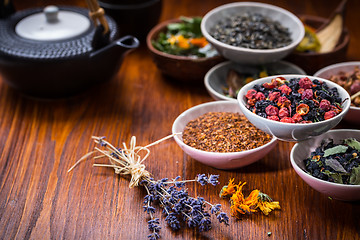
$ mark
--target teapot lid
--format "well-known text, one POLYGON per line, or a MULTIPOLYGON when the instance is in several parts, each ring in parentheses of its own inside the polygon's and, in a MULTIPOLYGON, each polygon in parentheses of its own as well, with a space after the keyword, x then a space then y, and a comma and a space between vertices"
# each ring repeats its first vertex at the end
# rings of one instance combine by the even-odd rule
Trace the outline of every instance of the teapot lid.
POLYGON ((76 12, 64 10, 60 10, 55 6, 51 5, 44 8, 43 12, 35 13, 26 17, 21 20, 16 24, 15 29, 16 34, 23 38, 32 40, 43 41, 54 41, 68 39, 78 36, 82 34, 88 30, 91 25, 90 21, 87 17, 82 14, 76 12))

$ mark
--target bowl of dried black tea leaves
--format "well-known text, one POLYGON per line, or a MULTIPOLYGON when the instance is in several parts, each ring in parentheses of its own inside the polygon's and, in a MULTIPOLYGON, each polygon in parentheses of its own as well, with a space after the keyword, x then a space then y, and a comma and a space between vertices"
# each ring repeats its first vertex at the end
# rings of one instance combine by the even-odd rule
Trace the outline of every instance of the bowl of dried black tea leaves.
POLYGON ((204 36, 217 50, 223 57, 230 60, 238 63, 251 64, 262 64, 277 61, 285 57, 293 51, 303 38, 305 33, 304 25, 299 18, 290 12, 282 8, 268 4, 253 2, 236 2, 219 6, 208 12, 203 18, 201 25, 201 30, 204 36))
POLYGON ((331 130, 319 136, 295 144, 291 151, 290 156, 291 164, 298 175, 311 187, 317 191, 329 197, 340 200, 347 201, 360 201, 360 130, 348 129, 337 129, 331 130))

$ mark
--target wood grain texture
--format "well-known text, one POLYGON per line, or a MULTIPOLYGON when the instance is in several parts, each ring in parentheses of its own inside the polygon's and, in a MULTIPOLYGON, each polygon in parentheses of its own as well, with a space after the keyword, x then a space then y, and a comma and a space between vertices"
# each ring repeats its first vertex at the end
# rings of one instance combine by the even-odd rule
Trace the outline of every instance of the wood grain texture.
MULTIPOLYGON (((202 84, 183 84, 164 77, 155 66, 144 43, 139 48, 127 55, 120 70, 113 80, 73 98, 53 101, 45 101, 23 97, 0 80, 0 239, 145 239, 149 233, 147 227, 147 214, 142 211, 144 192, 141 188, 128 188, 129 179, 117 176, 111 169, 92 167, 93 159, 81 164, 70 173, 66 171, 83 155, 92 150, 91 136, 106 136, 108 141, 119 146, 124 142, 128 143, 132 135, 136 137, 139 145, 145 145, 170 134, 172 123, 178 115, 190 107, 212 100, 202 84)), ((237 170, 225 171, 212 168, 199 163, 184 154, 172 139, 151 148, 151 155, 146 162, 147 168, 156 178, 181 176, 186 179, 193 178, 199 173, 220 174, 220 183, 225 184, 230 178, 248 182, 245 192, 257 188, 267 193, 281 204, 282 209, 265 216, 259 213, 247 216, 240 220, 231 219, 231 225, 227 227, 215 223, 211 231, 202 234, 189 228, 175 233, 166 226, 164 217, 160 215, 162 239, 337 239, 352 240, 360 239, 360 204, 332 200, 309 187, 292 169, 288 155, 294 143, 280 142, 275 149, 258 162, 237 170), (272 232, 271 237, 266 234, 272 232)), ((231 1, 210 0, 202 1, 180 0, 164 0, 161 21, 182 16, 203 15, 212 8, 231 1)), ((327 17, 336 6, 338 1, 286 1, 263 1, 286 8, 297 14, 309 14, 327 17)), ((358 25, 360 21, 360 1, 349 0, 346 22, 351 34, 351 41, 348 54, 350 60, 360 60, 360 31, 358 25)), ((188 184, 190 194, 202 196, 209 201, 222 203, 225 212, 230 212, 230 203, 217 197, 222 185, 201 187, 195 184, 188 184)), ((47 1, 17 1, 13 2, 18 9, 47 5, 47 1)), ((64 1, 50 1, 54 4, 86 6, 83 1, 64 1)), ((342 123, 339 127, 360 128, 342 123)), ((29 81, 35 76, 29 76, 29 81)))

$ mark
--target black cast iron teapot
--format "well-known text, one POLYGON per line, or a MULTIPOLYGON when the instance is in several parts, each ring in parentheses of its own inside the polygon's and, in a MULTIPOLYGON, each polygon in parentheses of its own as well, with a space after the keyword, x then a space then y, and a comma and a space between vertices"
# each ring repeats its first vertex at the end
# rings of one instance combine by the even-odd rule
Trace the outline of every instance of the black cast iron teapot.
POLYGON ((71 96, 97 84, 111 79, 117 72, 126 53, 130 50, 139 47, 139 41, 135 37, 127 36, 117 39, 118 31, 115 21, 104 14, 108 29, 107 33, 103 35, 104 27, 90 20, 88 9, 69 6, 49 6, 44 9, 40 8, 29 9, 12 13, 8 16, 2 13, 2 19, 0 19, 0 74, 3 80, 16 89, 27 95, 45 98, 54 98, 71 96))

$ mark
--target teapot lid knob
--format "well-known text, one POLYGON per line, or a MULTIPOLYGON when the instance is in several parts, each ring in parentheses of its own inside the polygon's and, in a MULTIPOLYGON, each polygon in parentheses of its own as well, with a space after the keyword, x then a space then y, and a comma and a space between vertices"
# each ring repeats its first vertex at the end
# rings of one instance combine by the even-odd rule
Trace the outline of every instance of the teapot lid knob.
POLYGON ((54 23, 60 20, 58 18, 59 9, 58 7, 53 5, 48 5, 50 6, 45 7, 43 11, 45 15, 47 22, 52 23, 54 23))
POLYGON ((16 34, 23 38, 28 39, 40 41, 59 41, 72 38, 79 36, 88 30, 91 26, 90 20, 87 16, 75 11, 72 11, 71 8, 65 9, 52 5, 50 5, 41 10, 40 11, 25 17, 16 24, 15 29, 16 34))

